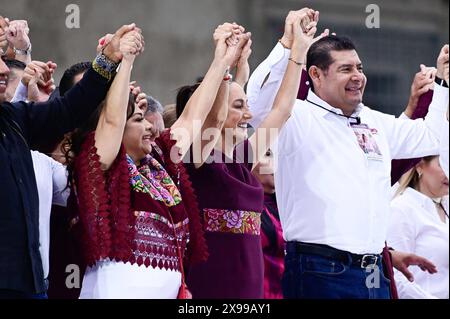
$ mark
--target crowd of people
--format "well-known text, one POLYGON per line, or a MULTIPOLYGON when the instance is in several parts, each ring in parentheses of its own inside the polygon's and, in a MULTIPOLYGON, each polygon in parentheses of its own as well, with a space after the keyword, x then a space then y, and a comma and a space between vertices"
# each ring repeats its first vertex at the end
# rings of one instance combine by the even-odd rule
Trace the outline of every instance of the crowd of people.
POLYGON ((206 75, 179 89, 175 104, 164 106, 133 80, 132 69, 136 59, 141 59, 145 48, 144 34, 137 24, 125 25, 92 45, 98 53, 92 62, 78 61, 65 71, 58 85, 54 78, 57 63, 32 60, 32 45, 27 21, 0 17, 0 236, 0 298, 19 299, 345 299, 449 298, 448 110, 449 46, 444 44, 433 67, 422 66, 413 81, 408 105, 398 118, 377 111, 362 104, 367 80, 355 43, 326 29, 318 34, 320 15, 315 9, 305 8, 287 14, 284 33, 268 57, 251 73, 248 60, 252 52, 252 34, 238 23, 223 23, 213 32, 214 54, 206 75), (70 284, 68 267, 77 266, 80 285, 70 284))

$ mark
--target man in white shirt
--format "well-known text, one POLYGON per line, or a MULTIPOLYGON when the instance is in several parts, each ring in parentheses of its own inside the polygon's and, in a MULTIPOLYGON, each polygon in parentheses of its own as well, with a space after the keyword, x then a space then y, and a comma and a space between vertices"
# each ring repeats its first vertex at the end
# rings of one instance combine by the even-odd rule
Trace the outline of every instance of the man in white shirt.
MULTIPOLYGON (((277 147, 278 163, 275 178, 281 220, 287 245, 286 270, 284 280, 284 293, 286 298, 390 298, 389 281, 379 272, 380 276, 376 277, 376 270, 381 268, 381 253, 385 244, 389 213, 391 160, 439 154, 439 137, 444 126, 446 109, 435 108, 430 110, 427 119, 415 121, 396 118, 370 109, 362 104, 366 80, 361 61, 352 42, 348 39, 335 36, 327 36, 312 45, 308 53, 307 66, 310 83, 313 88, 309 93, 306 101, 297 100, 291 117, 281 131, 277 147)), ((248 89, 249 104, 253 115, 252 126, 257 127, 270 110, 287 66, 290 50, 290 34, 286 33, 267 59, 255 71, 249 82, 248 89)), ((435 90, 436 98, 448 101, 448 89, 437 85, 435 90)), ((412 259, 410 255, 408 262, 400 265, 406 273, 408 264, 424 263, 423 259, 412 259)), ((438 66, 438 77, 442 77, 443 63, 438 66)))
POLYGON ((40 248, 39 246, 44 272, 44 278, 47 280, 49 274, 50 234, 50 219, 52 205, 66 206, 70 190, 67 186, 67 171, 65 166, 49 157, 41 153, 34 151, 31 152, 35 174, 39 200, 39 238, 40 248))

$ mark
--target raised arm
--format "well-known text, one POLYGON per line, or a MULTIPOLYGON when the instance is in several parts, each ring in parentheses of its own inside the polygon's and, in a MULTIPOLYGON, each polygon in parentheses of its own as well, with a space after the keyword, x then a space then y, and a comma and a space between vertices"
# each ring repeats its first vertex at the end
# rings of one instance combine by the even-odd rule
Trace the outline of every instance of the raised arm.
POLYGON ((16 20, 9 22, 8 26, 6 29, 6 34, 10 49, 15 53, 15 59, 20 61, 28 65, 32 61, 31 56, 31 51, 32 47, 30 38, 29 37, 29 31, 28 22, 25 20, 16 20))
MULTIPOLYGON (((440 164, 446 175, 449 179, 449 112, 448 95, 447 98, 447 108, 445 117, 446 119, 441 129, 440 142, 440 164)), ((442 59, 440 62, 438 59, 438 64, 441 63, 441 68, 442 69, 438 70, 437 76, 446 81, 447 88, 449 84, 449 46, 447 45, 442 49, 441 54, 442 59)))
MULTIPOLYGON (((442 143, 441 136, 444 130, 448 129, 448 121, 446 118, 446 113, 448 108, 449 88, 435 83, 434 90, 433 99, 428 112, 424 120, 415 120, 415 121, 400 119, 396 119, 388 115, 381 115, 388 139, 390 141, 391 155, 393 159, 415 158, 433 155, 439 155, 439 151, 440 143, 442 143)), ((445 71, 445 65, 448 64, 448 44, 441 51, 437 63, 437 77, 441 78, 445 71)))
POLYGON ((143 39, 139 29, 126 34, 120 41, 120 50, 123 55, 122 63, 107 95, 104 108, 102 109, 95 133, 95 143, 102 167, 105 170, 109 169, 119 152, 127 119, 127 109, 130 96, 130 87, 129 87, 131 72, 135 58, 144 48, 143 39))
POLYGON ((128 32, 132 30, 135 26, 126 25, 122 27, 115 33, 114 38, 108 46, 104 48, 102 55, 97 56, 91 68, 86 72, 82 80, 77 83, 73 88, 66 93, 64 97, 59 97, 43 103, 16 103, 13 105, 4 104, 3 106, 10 110, 13 115, 14 119, 21 128, 24 136, 30 144, 39 144, 55 137, 61 137, 66 133, 82 125, 89 117, 96 108, 104 99, 109 88, 110 81, 114 76, 116 68, 122 57, 119 51, 119 42, 121 37, 128 32))
POLYGON ((428 110, 428 104, 423 116, 418 116, 414 117, 418 110, 420 100, 423 95, 433 89, 437 69, 433 67, 427 67, 421 63, 420 67, 420 71, 415 75, 413 82, 411 86, 411 91, 407 106, 403 114, 407 117, 411 119, 415 119, 420 117, 424 118, 428 110))
POLYGON ((292 43, 292 47, 288 65, 280 88, 277 94, 272 108, 270 112, 249 140, 254 154, 254 159, 253 169, 257 165, 274 141, 278 138, 279 132, 289 118, 296 99, 302 73, 302 68, 306 63, 306 58, 307 52, 312 42, 317 29, 317 19, 318 15, 313 10, 309 10, 298 16, 296 21, 292 24, 294 37, 292 43), (309 33, 304 33, 301 26, 301 21, 308 18, 312 20, 307 27, 309 33))
MULTIPOLYGON (((232 62, 236 54, 238 38, 231 42, 226 40, 232 37, 233 32, 221 34, 220 39, 217 41, 214 59, 208 71, 201 84, 188 101, 184 110, 179 118, 171 128, 171 138, 176 141, 176 153, 173 154, 172 160, 177 162, 181 160, 188 151, 194 140, 201 139, 201 128, 204 124, 208 115, 210 112, 216 99, 225 74, 232 62)), ((216 128, 218 123, 209 123, 216 128)))
POLYGON ((49 98, 55 87, 53 76, 54 72, 56 69, 57 65, 50 61, 46 63, 39 61, 31 61, 26 67, 23 73, 21 81, 19 85, 16 90, 16 93, 13 99, 14 102, 18 91, 22 91, 24 87, 26 93, 26 100, 29 102, 46 102, 49 98))
MULTIPOLYGON (((248 103, 253 117, 249 122, 254 128, 258 128, 271 111, 276 95, 279 89, 289 61, 288 60, 292 46, 293 36, 293 24, 303 13, 311 11, 308 7, 297 11, 290 11, 286 18, 284 35, 269 55, 253 72, 248 83, 247 90, 248 103)), ((318 40, 325 36, 329 35, 330 31, 327 29, 321 34, 315 38, 313 42, 318 40)), ((317 22, 319 17, 317 12, 312 20, 317 22)))
POLYGON ((236 68, 236 75, 235 82, 241 86, 244 89, 249 79, 250 73, 249 59, 252 52, 251 47, 252 43, 251 39, 248 39, 246 44, 242 51, 241 55, 238 60, 236 68))
POLYGON ((7 37, 6 33, 6 29, 8 25, 8 20, 1 16, 0 17, 0 55, 2 55, 2 56, 7 53, 6 52, 8 45, 7 37))
MULTIPOLYGON (((201 167, 207 159, 217 143, 218 140, 221 136, 221 131, 228 115, 229 87, 232 79, 231 75, 225 77, 220 87, 213 105, 202 127, 200 136, 193 142, 195 147, 199 144, 201 152, 194 152, 194 164, 196 168, 201 167), (201 158, 197 158, 197 153, 201 154, 201 158)), ((233 33, 233 36, 227 40, 227 44, 233 45, 233 41, 238 39, 238 43, 234 60, 231 65, 236 65, 236 72, 238 77, 239 71, 239 62, 243 65, 248 64, 248 59, 251 53, 251 33, 241 33, 246 30, 237 24, 225 23, 217 28, 214 34, 214 39, 216 44, 221 38, 225 34, 233 33)), ((241 71, 241 76, 245 76, 241 71)))

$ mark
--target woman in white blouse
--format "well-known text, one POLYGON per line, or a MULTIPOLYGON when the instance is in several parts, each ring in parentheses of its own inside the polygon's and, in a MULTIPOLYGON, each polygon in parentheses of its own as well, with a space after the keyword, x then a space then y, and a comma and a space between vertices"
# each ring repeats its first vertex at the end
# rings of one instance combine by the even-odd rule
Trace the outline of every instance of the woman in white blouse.
POLYGON ((409 282, 403 274, 396 272, 395 277, 400 299, 449 299, 449 235, 448 200, 443 200, 449 193, 449 182, 440 165, 438 156, 431 156, 423 159, 402 178, 397 194, 391 204, 392 213, 388 236, 388 244, 395 249, 416 254, 427 258, 435 264, 438 272, 434 275, 422 271, 418 268, 410 269, 414 276, 414 282, 409 282))

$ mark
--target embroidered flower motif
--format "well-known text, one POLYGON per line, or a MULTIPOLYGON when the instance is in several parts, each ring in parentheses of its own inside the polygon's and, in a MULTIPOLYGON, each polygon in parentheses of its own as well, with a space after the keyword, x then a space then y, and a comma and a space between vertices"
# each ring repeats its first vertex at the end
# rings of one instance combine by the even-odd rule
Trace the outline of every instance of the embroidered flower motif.
POLYGON ((216 219, 209 219, 208 222, 207 227, 207 231, 214 232, 215 232, 219 231, 220 227, 220 224, 218 220, 216 219))
POLYGON ((243 234, 260 235, 261 222, 260 213, 256 212, 233 210, 209 209, 203 209, 204 217, 204 223, 206 231, 213 232, 221 232, 237 234, 243 234))
POLYGON ((226 212, 223 217, 226 222, 226 226, 231 229, 234 228, 239 229, 242 227, 243 219, 243 212, 241 211, 226 211, 226 212))
POLYGON ((209 219, 217 220, 218 219, 220 215, 220 211, 216 209, 210 209, 205 211, 205 213, 208 215, 209 219))

